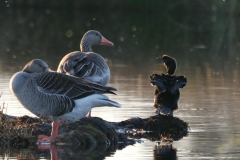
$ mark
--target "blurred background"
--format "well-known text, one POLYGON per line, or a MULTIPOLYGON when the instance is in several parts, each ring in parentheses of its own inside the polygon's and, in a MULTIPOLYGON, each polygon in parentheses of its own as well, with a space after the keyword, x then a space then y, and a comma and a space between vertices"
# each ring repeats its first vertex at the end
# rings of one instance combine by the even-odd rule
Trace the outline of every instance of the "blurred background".
MULTIPOLYGON (((48 1, 20 0, 0 1, 0 90, 3 94, 0 100, 8 104, 7 113, 13 115, 33 115, 23 108, 17 100, 11 93, 9 87, 9 80, 14 73, 20 71, 26 63, 36 58, 42 59, 48 63, 52 70, 56 70, 60 61, 67 53, 79 50, 79 44, 83 34, 89 30, 98 30, 106 38, 114 43, 114 47, 100 46, 94 46, 93 51, 100 54, 106 59, 111 71, 111 80, 109 85, 118 89, 117 96, 110 96, 111 99, 117 101, 123 105, 121 109, 101 108, 94 109, 92 114, 109 121, 120 121, 132 117, 148 117, 155 114, 153 108, 153 98, 154 88, 149 83, 149 76, 153 73, 163 73, 166 69, 155 58, 166 54, 175 58, 178 64, 177 75, 185 75, 188 79, 188 85, 181 90, 181 97, 179 101, 179 111, 174 115, 188 122, 191 128, 189 136, 173 143, 175 159, 191 159, 200 158, 219 159, 229 157, 236 158, 240 157, 239 150, 240 143, 239 116, 240 111, 239 106, 240 100, 239 79, 240 23, 240 1, 234 0, 173 0, 169 1, 147 0, 130 0, 126 1, 110 0, 93 1, 95 0, 48 1)), ((147 141, 142 144, 137 144, 113 153, 105 159, 129 158, 134 159, 162 159, 158 154, 153 153, 154 142, 147 141)))
POLYGON ((89 30, 94 29, 99 31, 116 45, 114 48, 96 47, 95 51, 97 52, 101 50, 103 55, 109 59, 116 59, 120 62, 131 64, 133 62, 140 64, 144 61, 151 61, 153 57, 163 54, 174 54, 175 58, 184 57, 185 64, 190 63, 189 56, 193 55, 200 61, 211 63, 211 67, 216 66, 210 61, 218 55, 220 60, 224 56, 225 64, 227 59, 235 59, 235 53, 239 46, 238 25, 238 16, 240 13, 237 9, 240 4, 235 0, 228 1, 210 0, 212 1, 199 0, 189 1, 191 0, 162 1, 152 0, 148 1, 136 0, 125 1, 109 0, 99 1, 89 0, 77 1, 79 0, 67 1, 62 0, 56 1, 46 1, 21 0, 17 1, 2 1, 0 17, 1 19, 1 47, 0 53, 9 55, 3 57, 16 61, 16 59, 22 63, 20 68, 26 63, 22 61, 21 57, 28 57, 27 61, 31 60, 37 56, 48 61, 53 68, 58 67, 48 59, 57 59, 59 62, 65 54, 79 49, 79 43, 84 33, 89 30), (196 50, 200 51, 204 49, 205 54, 199 54, 196 50))

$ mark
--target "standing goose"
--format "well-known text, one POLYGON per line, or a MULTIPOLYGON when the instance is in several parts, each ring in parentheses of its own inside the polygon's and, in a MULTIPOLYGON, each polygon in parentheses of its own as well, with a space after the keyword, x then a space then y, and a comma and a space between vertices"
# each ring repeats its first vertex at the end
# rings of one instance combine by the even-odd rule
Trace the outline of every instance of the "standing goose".
POLYGON ((179 88, 183 88, 187 83, 187 78, 183 77, 185 76, 180 76, 174 75, 177 66, 176 61, 175 59, 169 56, 165 55, 164 54, 162 58, 156 58, 161 61, 162 61, 163 65, 165 66, 167 70, 166 74, 163 73, 159 75, 160 74, 153 74, 150 78, 150 83, 154 86, 156 86, 155 93, 155 102, 154 106, 157 110, 156 113, 158 114, 163 113, 161 114, 169 115, 173 116, 173 111, 177 109, 178 109, 178 102, 180 95, 180 93, 179 88))
POLYGON ((91 30, 86 33, 85 34, 82 39, 80 45, 81 52, 78 51, 72 52, 66 55, 61 61, 58 67, 58 68, 57 72, 62 73, 63 73, 90 80, 105 86, 109 83, 110 79, 110 71, 108 66, 104 58, 100 55, 91 51, 93 50, 91 49, 92 45, 104 45, 113 46, 113 43, 109 41, 105 38, 99 32, 94 30, 91 30))
MULTIPOLYGON (((113 43, 104 38, 99 31, 91 30, 90 31, 86 32, 82 39, 80 43, 80 48, 81 52, 78 51, 72 52, 66 55, 61 61, 58 67, 58 68, 57 72, 75 76, 78 77, 90 80, 102 85, 105 86, 109 83, 110 79, 110 70, 104 58, 100 55, 96 53, 92 52, 92 45, 102 45, 113 46, 113 43)), ((88 115, 88 117, 91 117, 91 110, 88 115)))
POLYGON ((93 107, 110 106, 121 107, 118 103, 110 100, 107 96, 101 94, 108 93, 113 94, 115 93, 111 91, 116 89, 109 87, 103 86, 80 78, 59 73, 55 72, 48 72, 50 71, 47 64, 43 61, 39 59, 35 59, 28 63, 23 69, 23 70, 14 74, 10 81, 10 87, 12 92, 17 98, 24 107, 37 116, 40 117, 52 118, 53 121, 52 126, 52 132, 50 137, 44 136, 39 136, 39 142, 54 142, 58 136, 58 129, 60 122, 71 123, 76 121, 86 116, 86 115, 93 107))

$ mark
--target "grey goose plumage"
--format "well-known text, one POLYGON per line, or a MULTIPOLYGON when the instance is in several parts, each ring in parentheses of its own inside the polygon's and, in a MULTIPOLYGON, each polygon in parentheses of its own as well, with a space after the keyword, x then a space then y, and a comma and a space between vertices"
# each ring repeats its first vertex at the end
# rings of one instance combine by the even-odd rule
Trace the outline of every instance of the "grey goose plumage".
POLYGON ((113 46, 113 43, 109 41, 105 38, 102 36, 100 32, 93 30, 89 30, 91 31, 86 32, 83 37, 80 43, 80 51, 83 52, 93 52, 91 47, 93 46, 91 45, 102 45, 113 46))
POLYGON ((105 86, 109 83, 110 79, 110 71, 108 66, 104 58, 98 54, 97 53, 89 52, 85 53, 76 51, 77 52, 72 52, 66 55, 61 61, 58 68, 57 72, 75 76, 90 80, 105 86))
POLYGON ((92 45, 104 45, 113 46, 113 43, 104 38, 99 31, 91 30, 86 33, 85 34, 82 39, 80 44, 80 48, 81 52, 78 51, 72 52, 66 55, 61 61, 58 67, 58 68, 57 72, 71 75, 79 77, 90 80, 105 86, 109 83, 110 79, 110 71, 108 66, 104 58, 100 55, 96 53, 92 52, 92 45))
MULTIPOLYGON (((76 77, 55 72, 49 72, 49 69, 46 63, 41 60, 37 59, 30 62, 24 67, 23 71, 15 73, 10 81, 10 87, 12 92, 17 98, 23 106, 31 112, 39 117, 48 117, 52 118, 55 123, 60 120, 68 123, 76 121, 81 118, 85 117, 86 115, 93 107, 110 106, 121 107, 118 103, 110 100, 107 96, 103 95, 105 93, 115 94, 114 93, 115 88, 103 86, 87 80, 76 77)), ((55 141, 56 137, 55 135, 51 141, 55 141)))

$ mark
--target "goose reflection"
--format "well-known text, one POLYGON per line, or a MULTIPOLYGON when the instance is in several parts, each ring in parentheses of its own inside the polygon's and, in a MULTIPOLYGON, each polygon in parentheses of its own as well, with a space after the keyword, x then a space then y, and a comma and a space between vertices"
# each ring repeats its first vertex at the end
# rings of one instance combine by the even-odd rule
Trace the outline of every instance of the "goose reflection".
POLYGON ((73 160, 82 159, 92 159, 101 160, 105 159, 106 156, 110 156, 115 153, 118 148, 118 145, 114 144, 107 146, 109 145, 89 144, 88 144, 76 147, 72 146, 65 145, 67 146, 59 145, 60 146, 55 145, 39 146, 39 148, 37 151, 37 157, 43 157, 47 159, 55 160, 62 159, 69 159, 73 160), (48 154, 45 153, 48 152, 48 154))

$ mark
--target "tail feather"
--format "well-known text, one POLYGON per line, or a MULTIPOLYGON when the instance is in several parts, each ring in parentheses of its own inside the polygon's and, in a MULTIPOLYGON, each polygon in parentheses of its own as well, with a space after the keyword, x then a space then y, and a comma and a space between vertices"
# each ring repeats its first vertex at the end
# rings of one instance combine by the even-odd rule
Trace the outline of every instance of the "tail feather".
POLYGON ((116 91, 118 90, 112 87, 107 87, 107 93, 114 94, 115 95, 117 94, 112 91, 116 91))
POLYGON ((109 99, 106 95, 96 94, 92 97, 94 97, 92 102, 93 106, 91 107, 99 107, 108 106, 112 106, 120 108, 121 106, 120 104, 116 102, 109 99))
POLYGON ((112 87, 107 87, 109 91, 110 90, 116 91, 118 90, 112 87))
POLYGON ((118 103, 109 99, 101 99, 106 102, 104 103, 107 103, 106 107, 107 106, 114 106, 118 108, 121 108, 121 104, 118 103))

